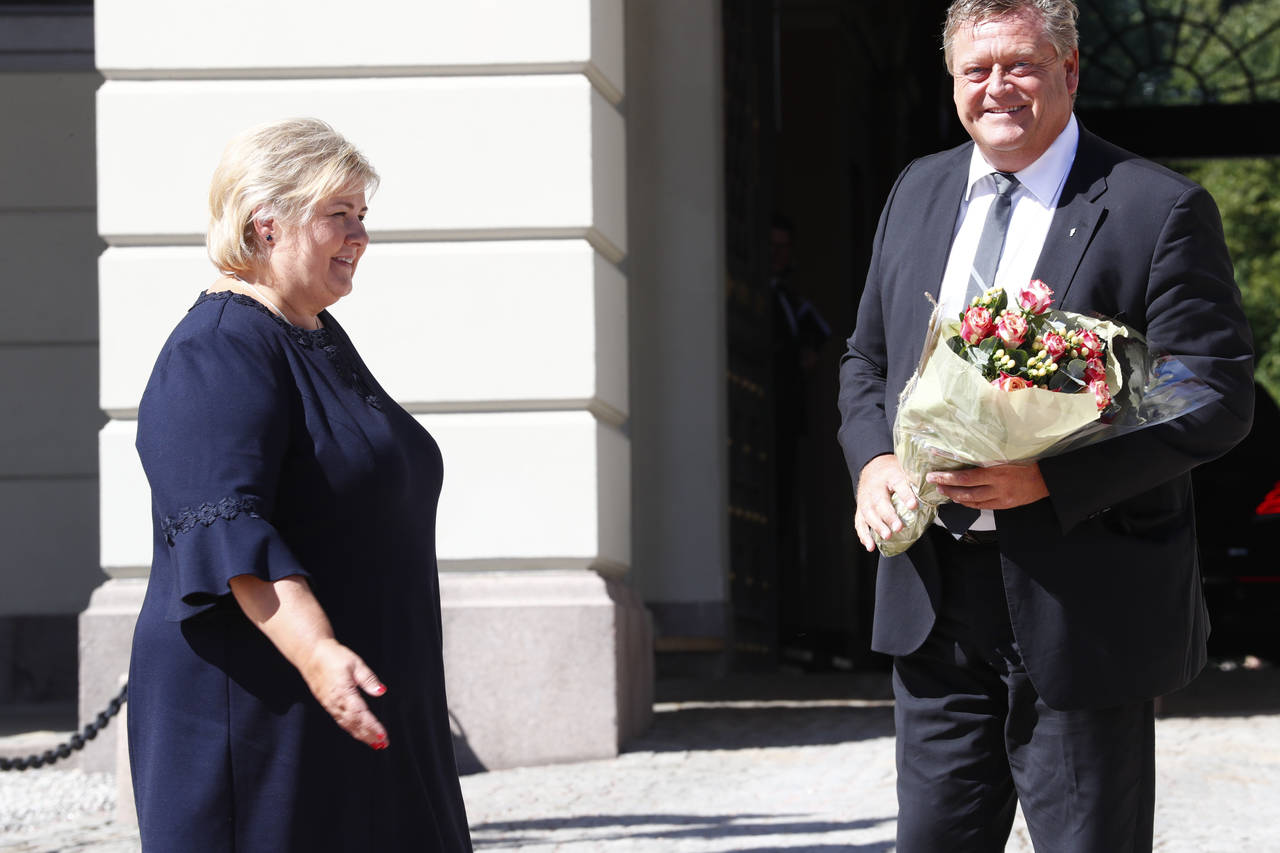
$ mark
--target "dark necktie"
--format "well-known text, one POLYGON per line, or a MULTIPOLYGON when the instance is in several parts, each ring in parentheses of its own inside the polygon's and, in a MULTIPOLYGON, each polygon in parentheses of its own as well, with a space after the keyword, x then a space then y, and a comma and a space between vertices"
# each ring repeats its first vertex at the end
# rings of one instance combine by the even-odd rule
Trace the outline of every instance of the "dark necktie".
MULTIPOLYGON (((997 194, 990 207, 981 233, 971 272, 964 305, 968 305, 975 296, 993 286, 1011 219, 1012 195, 1019 182, 1012 174, 997 172, 991 174, 995 182, 997 194)), ((964 533, 979 516, 980 511, 952 503, 946 503, 938 507, 938 516, 948 530, 957 535, 964 533)))
POLYGON ((937 511, 938 517, 950 532, 958 536, 966 532, 971 525, 980 516, 980 511, 951 502, 947 502, 939 506, 937 511))
POLYGON ((992 176, 996 185, 996 197, 992 202, 985 220, 972 266, 964 304, 968 305, 975 296, 994 286, 996 274, 1005 242, 1011 217, 1012 195, 1019 183, 1016 177, 1009 173, 993 172, 992 176))

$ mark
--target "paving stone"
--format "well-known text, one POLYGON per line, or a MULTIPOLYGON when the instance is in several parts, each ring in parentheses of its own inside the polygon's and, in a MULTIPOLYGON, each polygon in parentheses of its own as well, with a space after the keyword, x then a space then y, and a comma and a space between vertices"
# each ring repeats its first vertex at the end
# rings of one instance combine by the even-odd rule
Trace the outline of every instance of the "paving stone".
MULTIPOLYGON (((887 853, 893 849, 896 810, 892 710, 882 685, 830 679, 825 689, 781 690, 748 683, 697 698, 682 695, 657 704, 653 727, 616 759, 478 773, 462 778, 476 850, 575 853, 582 851, 757 851, 845 851, 887 853)), ((1280 801, 1280 669, 1237 676, 1210 671, 1185 693, 1167 698, 1157 725, 1157 802, 1154 849, 1163 853, 1238 853, 1242 851, 1280 851, 1280 823, 1273 818, 1274 804, 1280 801)), ((111 821, 115 790, 107 777, 56 768, 0 775, 0 850, 16 853, 138 853, 137 835, 111 821)), ((1023 822, 1018 817, 1006 853, 1033 853, 1023 822)))

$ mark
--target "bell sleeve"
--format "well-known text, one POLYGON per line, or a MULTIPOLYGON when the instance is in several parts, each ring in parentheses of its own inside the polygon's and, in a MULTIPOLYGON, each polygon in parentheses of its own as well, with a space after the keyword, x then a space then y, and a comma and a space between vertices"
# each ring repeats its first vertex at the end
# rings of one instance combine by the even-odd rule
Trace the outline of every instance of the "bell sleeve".
POLYGON ((161 353, 139 407, 137 447, 151 489, 156 552, 150 582, 167 584, 166 620, 179 622, 212 608, 230 592, 230 578, 250 574, 270 583, 288 576, 309 576, 272 523, 290 433, 296 386, 279 341, 247 331, 229 331, 217 327, 199 329, 188 337, 173 337, 161 353))

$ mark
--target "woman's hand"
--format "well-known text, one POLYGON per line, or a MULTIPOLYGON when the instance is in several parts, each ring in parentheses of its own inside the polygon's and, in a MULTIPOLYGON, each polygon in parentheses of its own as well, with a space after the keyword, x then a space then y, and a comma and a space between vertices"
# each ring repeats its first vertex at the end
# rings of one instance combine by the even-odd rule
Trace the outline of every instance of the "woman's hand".
POLYGON ((359 656, 336 640, 328 619, 304 577, 289 576, 273 582, 264 581, 251 575, 240 575, 230 579, 230 589, 245 615, 263 632, 290 663, 300 672, 312 694, 339 725, 354 738, 376 749, 384 749, 389 745, 386 730, 370 710, 360 691, 376 697, 385 694, 386 688, 359 656))
POLYGON ((369 708, 362 694, 382 697, 387 689, 359 656, 330 637, 317 643, 299 669, 314 697, 339 725, 354 738, 376 749, 385 749, 389 744, 385 729, 369 708))

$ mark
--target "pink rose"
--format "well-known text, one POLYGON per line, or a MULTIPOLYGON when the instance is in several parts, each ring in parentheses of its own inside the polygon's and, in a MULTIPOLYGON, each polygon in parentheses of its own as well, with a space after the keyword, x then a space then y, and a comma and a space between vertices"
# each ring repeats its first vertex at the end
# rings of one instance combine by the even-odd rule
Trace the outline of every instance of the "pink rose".
POLYGON ((1102 350, 1102 346, 1098 336, 1091 331, 1083 330, 1078 333, 1079 349, 1082 356, 1089 358, 1100 355, 1102 350))
POLYGON ((1037 279, 1032 281, 1017 294, 1017 302, 1024 310, 1034 315, 1043 314, 1052 304, 1054 292, 1042 281, 1037 279))
POLYGON ((1052 361, 1057 361, 1068 348, 1066 340, 1059 334, 1055 332, 1046 332, 1043 336, 1042 341, 1044 349, 1052 361))
POLYGON ((991 384, 1000 389, 1006 391, 1013 391, 1031 387, 1031 383, 1022 377, 1011 375, 1002 371, 998 377, 990 382, 991 384))
POLYGON ((1105 380, 1095 380, 1088 383, 1088 388, 1094 395, 1098 410, 1103 411, 1111 404, 1112 400, 1107 384, 1105 380))
POLYGON ((1100 358, 1095 356, 1087 360, 1084 377, 1086 382, 1091 384, 1100 380, 1105 383, 1106 377, 1106 369, 1104 364, 1100 358))
POLYGON ((977 306, 973 306, 966 310, 963 317, 960 333, 965 342, 975 346, 991 334, 993 326, 992 318, 989 309, 977 306))
POLYGON ((1003 311, 995 325, 996 334, 1007 347, 1019 347, 1025 339, 1028 329, 1028 324, 1026 319, 1020 312, 1003 311))

